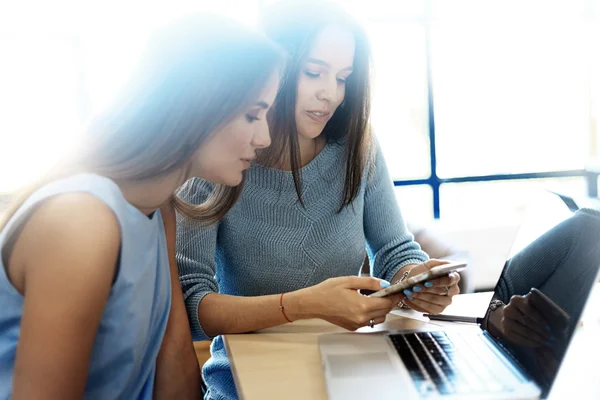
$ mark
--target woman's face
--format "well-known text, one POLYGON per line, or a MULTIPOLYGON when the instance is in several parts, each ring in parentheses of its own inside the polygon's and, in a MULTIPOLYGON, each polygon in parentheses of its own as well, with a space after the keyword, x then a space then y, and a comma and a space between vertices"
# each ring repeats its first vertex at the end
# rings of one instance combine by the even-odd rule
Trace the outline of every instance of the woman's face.
POLYGON ((217 132, 204 144, 198 150, 194 156, 189 178, 198 177, 211 182, 235 187, 241 183, 243 176, 243 171, 250 167, 251 162, 256 158, 255 150, 270 146, 271 141, 266 118, 266 114, 274 101, 279 83, 279 74, 274 74, 267 84, 257 102, 235 118, 227 125, 217 132))
POLYGON ((345 28, 331 25, 321 30, 317 36, 301 69, 298 84, 295 115, 298 133, 302 138, 313 139, 320 135, 326 124, 343 101, 345 95, 346 81, 352 72, 355 49, 355 41, 352 32, 345 28))

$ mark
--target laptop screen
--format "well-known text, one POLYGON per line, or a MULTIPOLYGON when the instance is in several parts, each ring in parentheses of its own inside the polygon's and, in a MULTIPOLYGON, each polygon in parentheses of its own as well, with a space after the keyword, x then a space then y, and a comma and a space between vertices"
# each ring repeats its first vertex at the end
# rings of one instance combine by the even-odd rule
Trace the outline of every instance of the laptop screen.
POLYGON ((547 397, 588 297, 597 279, 600 266, 600 211, 582 209, 533 240, 510 258, 506 263, 495 289, 490 309, 497 305, 496 311, 487 311, 487 331, 503 346, 542 389, 542 398, 547 397))

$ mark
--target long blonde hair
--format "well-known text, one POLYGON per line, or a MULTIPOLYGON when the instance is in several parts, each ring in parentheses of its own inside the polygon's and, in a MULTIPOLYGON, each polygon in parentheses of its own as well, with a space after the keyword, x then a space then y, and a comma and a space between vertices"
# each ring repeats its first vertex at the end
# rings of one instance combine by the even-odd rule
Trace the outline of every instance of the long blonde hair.
MULTIPOLYGON (((184 168, 198 148, 217 131, 257 100, 272 74, 283 68, 284 53, 274 43, 261 34, 222 17, 194 15, 180 20, 158 31, 152 36, 136 71, 112 107, 91 121, 82 139, 82 147, 77 154, 65 159, 38 181, 25 189, 15 198, 0 225, 0 230, 28 197, 41 187, 55 180, 79 172, 91 172, 117 180, 142 180, 167 174, 180 168, 184 168)), ((211 197, 201 205, 190 205, 174 195, 173 202, 178 211, 186 216, 209 223, 219 220, 233 206, 241 191, 243 185, 233 188, 218 185, 211 197)))

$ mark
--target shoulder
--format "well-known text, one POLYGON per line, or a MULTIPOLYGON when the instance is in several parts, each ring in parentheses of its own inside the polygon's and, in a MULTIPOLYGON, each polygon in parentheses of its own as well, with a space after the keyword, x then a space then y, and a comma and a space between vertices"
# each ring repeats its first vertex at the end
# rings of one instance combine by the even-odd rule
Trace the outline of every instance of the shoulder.
POLYGON ((379 142, 375 137, 372 137, 366 147, 366 151, 367 153, 365 157, 366 163, 366 168, 371 174, 374 173, 377 168, 382 168, 387 169, 386 163, 382 147, 379 142))
POLYGON ((29 212, 23 215, 10 247, 8 271, 17 289, 23 291, 30 272, 34 272, 36 277, 45 280, 49 285, 57 279, 69 280, 76 276, 80 285, 82 279, 88 279, 90 284, 113 277, 116 266, 116 262, 120 246, 120 225, 112 210, 99 198, 87 193, 65 193, 47 199, 29 212))
POLYGON ((39 228, 59 231, 82 233, 85 231, 93 233, 100 231, 111 231, 119 233, 119 224, 116 215, 105 201, 92 194, 83 192, 71 192, 57 195, 46 200, 39 207, 32 215, 31 220, 42 220, 46 223, 39 228))
POLYGON ((108 205, 104 201, 89 193, 73 193, 61 194, 47 199, 32 212, 29 218, 24 224, 22 233, 18 242, 27 248, 36 249, 27 258, 34 257, 34 254, 52 254, 58 249, 67 249, 75 255, 100 255, 100 259, 105 257, 103 255, 119 249, 120 243, 120 225, 116 216, 108 205))

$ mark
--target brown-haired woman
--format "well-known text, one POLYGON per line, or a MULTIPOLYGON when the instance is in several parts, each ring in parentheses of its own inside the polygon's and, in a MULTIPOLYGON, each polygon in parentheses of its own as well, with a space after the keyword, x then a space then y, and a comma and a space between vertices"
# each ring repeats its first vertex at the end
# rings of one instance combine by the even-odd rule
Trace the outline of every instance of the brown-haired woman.
POLYGON ((239 186, 256 150, 270 145, 269 130, 264 117, 274 101, 285 54, 266 37, 220 17, 189 17, 160 30, 150 41, 137 73, 114 107, 93 121, 83 138, 84 146, 78 155, 66 160, 16 200, 1 226, 0 299, 0 398, 29 399, 69 399, 73 398, 106 399, 198 398, 200 380, 174 259, 174 230, 168 252, 165 231, 174 228, 173 202, 182 214, 209 222, 219 218, 233 205, 239 191, 227 187, 239 186), (174 196, 175 190, 191 177, 198 177, 220 185, 215 197, 197 207, 174 196))
MULTIPOLYGON (((281 90, 269 116, 274 143, 248 171, 246 184, 239 201, 219 223, 201 227, 182 222, 177 228, 177 262, 193 335, 197 340, 213 337, 212 356, 203 369, 210 399, 233 398, 236 393, 221 335, 258 330, 303 318, 320 318, 350 330, 382 323, 387 313, 401 301, 415 310, 440 313, 458 291, 456 274, 416 287, 406 294, 376 299, 359 295, 358 289, 375 290, 445 262, 428 259, 406 228, 396 203, 392 185, 382 154, 369 132, 369 70, 369 48, 365 34, 357 22, 336 5, 321 1, 283 1, 273 5, 261 23, 267 35, 288 51, 289 57, 281 90), (365 257, 365 247, 370 251, 373 278, 357 276, 365 257)), ((212 192, 211 184, 193 179, 182 189, 181 196, 192 203, 201 202, 212 192)))

